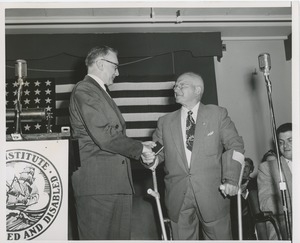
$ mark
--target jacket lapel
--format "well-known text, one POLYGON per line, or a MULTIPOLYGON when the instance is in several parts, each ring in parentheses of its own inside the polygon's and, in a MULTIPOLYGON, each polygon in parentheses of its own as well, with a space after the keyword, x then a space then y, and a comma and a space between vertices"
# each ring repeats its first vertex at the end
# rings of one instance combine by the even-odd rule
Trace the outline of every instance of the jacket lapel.
POLYGON ((105 91, 102 91, 105 93, 105 97, 114 110, 118 117, 122 126, 124 129, 125 131, 126 125, 125 121, 118 107, 112 98, 109 97, 105 91))
POLYGON ((118 117, 123 128, 123 130, 125 133, 126 125, 125 121, 119 109, 114 101, 106 92, 95 80, 88 76, 87 75, 88 81, 89 81, 93 83, 100 91, 108 103, 112 108, 118 117))
POLYGON ((290 195, 291 198, 292 194, 291 196, 292 191, 292 184, 291 182, 292 180, 288 178, 292 178, 292 174, 286 161, 284 157, 281 157, 281 162, 283 174, 285 178, 284 179, 287 185, 287 190, 290 195))
POLYGON ((182 159, 177 161, 181 161, 184 162, 179 164, 184 168, 182 169, 188 170, 188 165, 186 157, 184 145, 183 140, 182 130, 181 123, 181 109, 179 109, 175 114, 175 116, 173 120, 171 122, 171 134, 177 150, 181 158, 182 159))
POLYGON ((201 103, 200 103, 197 116, 196 125, 195 136, 194 140, 193 149, 191 157, 191 161, 190 168, 192 167, 193 161, 199 157, 198 153, 200 153, 200 148, 204 146, 202 137, 203 138, 205 135, 205 133, 207 125, 207 119, 205 106, 201 103))

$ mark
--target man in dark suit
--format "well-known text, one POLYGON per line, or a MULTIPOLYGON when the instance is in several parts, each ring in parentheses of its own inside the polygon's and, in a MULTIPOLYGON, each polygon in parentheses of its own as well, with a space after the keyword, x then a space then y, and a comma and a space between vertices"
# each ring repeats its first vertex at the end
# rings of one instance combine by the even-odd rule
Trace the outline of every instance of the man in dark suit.
MULTIPOLYGON (((179 76, 174 87, 176 102, 182 104, 182 108, 160 118, 155 132, 153 136, 153 141, 158 141, 164 145, 164 149, 154 161, 165 161, 165 203, 170 220, 175 240, 198 240, 201 232, 204 239, 215 240, 231 240, 230 201, 227 196, 236 195, 238 190, 238 182, 242 164, 244 160, 244 151, 243 140, 238 134, 234 124, 228 116, 226 109, 215 105, 205 105, 200 102, 204 91, 204 83, 202 78, 197 74, 189 72, 179 76), (222 190, 218 189, 222 183, 222 190), (198 231, 201 225, 202 232, 198 231)), ((144 163, 151 165, 155 157, 151 156, 142 156, 144 163)))
POLYGON ((107 92, 105 85, 112 85, 115 77, 119 75, 118 68, 117 50, 109 47, 105 46, 93 48, 88 54, 85 61, 88 71, 88 73, 83 80, 76 84, 71 94, 69 111, 73 138, 77 139, 79 144, 80 166, 72 175, 72 183, 74 192, 78 225, 79 237, 83 240, 129 240, 131 227, 132 195, 134 191, 129 158, 135 159, 139 159, 142 152, 147 152, 151 153, 151 141, 143 144, 126 136, 126 131, 125 122, 118 108, 107 92))
MULTIPOLYGON (((272 211, 275 216, 278 220, 280 229, 283 240, 289 240, 286 230, 286 226, 284 216, 283 205, 280 187, 279 183, 281 179, 278 167, 277 159, 275 160, 266 161, 260 164, 258 172, 258 194, 260 207, 262 211, 272 211)), ((286 185, 287 207, 289 211, 289 218, 292 223, 292 150, 292 123, 285 123, 278 127, 276 132, 277 134, 279 149, 281 156, 280 155, 282 174, 282 178, 286 185)), ((278 240, 274 227, 268 223, 268 234, 269 240, 278 240)))

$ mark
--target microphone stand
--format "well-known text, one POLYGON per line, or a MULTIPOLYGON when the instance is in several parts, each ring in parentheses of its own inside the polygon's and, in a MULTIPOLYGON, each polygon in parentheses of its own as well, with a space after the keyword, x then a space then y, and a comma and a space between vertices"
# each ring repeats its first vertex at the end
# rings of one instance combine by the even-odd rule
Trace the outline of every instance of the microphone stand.
POLYGON ((285 223, 288 240, 291 240, 292 236, 291 235, 291 225, 290 220, 287 203, 286 187, 286 183, 283 179, 282 168, 279 152, 278 140, 276 132, 276 126, 274 112, 272 100, 272 87, 268 72, 264 71, 264 75, 266 83, 270 112, 272 125, 272 130, 273 140, 275 145, 277 157, 277 161, 280 178, 279 186, 281 193, 283 208, 285 223))
POLYGON ((19 77, 18 80, 19 85, 17 95, 17 100, 15 108, 15 133, 13 134, 11 134, 13 140, 22 140, 21 129, 21 117, 22 107, 21 100, 23 84, 23 80, 22 77, 19 77))

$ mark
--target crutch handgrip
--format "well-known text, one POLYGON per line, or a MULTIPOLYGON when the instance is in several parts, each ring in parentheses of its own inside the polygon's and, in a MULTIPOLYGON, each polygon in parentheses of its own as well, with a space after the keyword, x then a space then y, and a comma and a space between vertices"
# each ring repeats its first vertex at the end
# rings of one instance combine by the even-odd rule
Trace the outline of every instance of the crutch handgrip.
POLYGON ((156 198, 159 198, 159 193, 154 191, 153 191, 150 187, 147 191, 148 194, 156 198))
POLYGON ((219 187, 220 192, 221 191, 225 198, 226 196, 227 198, 227 194, 225 192, 225 185, 223 184, 222 183, 219 187))

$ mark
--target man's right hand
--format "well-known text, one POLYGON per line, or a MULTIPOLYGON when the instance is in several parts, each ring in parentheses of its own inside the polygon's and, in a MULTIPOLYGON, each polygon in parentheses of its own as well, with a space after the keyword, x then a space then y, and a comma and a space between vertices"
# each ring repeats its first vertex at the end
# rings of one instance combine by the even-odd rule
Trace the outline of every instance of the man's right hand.
POLYGON ((155 153, 151 151, 152 152, 143 152, 141 156, 143 163, 148 165, 154 162, 155 157, 155 153))
POLYGON ((154 154, 154 158, 153 160, 151 155, 149 158, 149 160, 145 157, 142 154, 142 162, 146 168, 147 168, 153 171, 155 170, 159 163, 159 161, 158 156, 155 156, 154 154))

